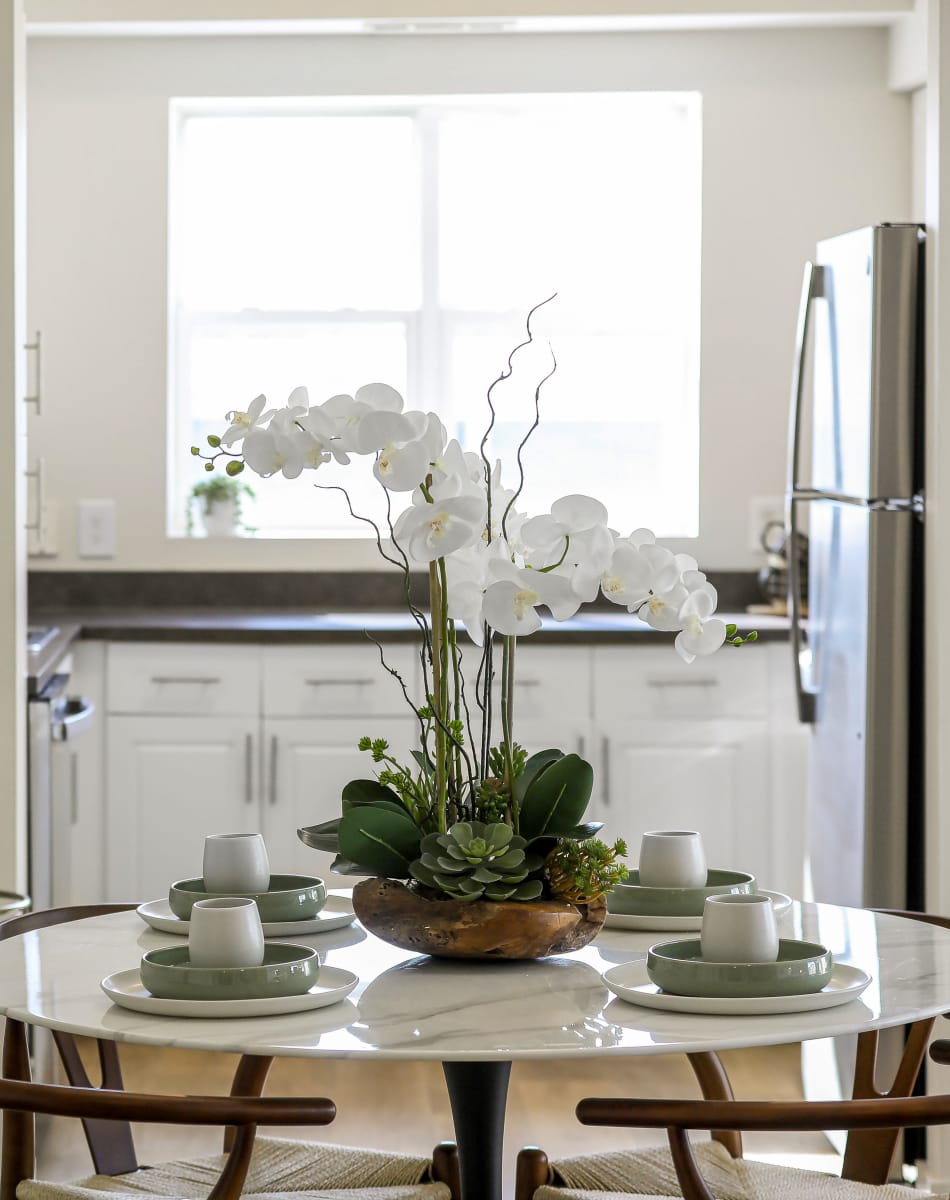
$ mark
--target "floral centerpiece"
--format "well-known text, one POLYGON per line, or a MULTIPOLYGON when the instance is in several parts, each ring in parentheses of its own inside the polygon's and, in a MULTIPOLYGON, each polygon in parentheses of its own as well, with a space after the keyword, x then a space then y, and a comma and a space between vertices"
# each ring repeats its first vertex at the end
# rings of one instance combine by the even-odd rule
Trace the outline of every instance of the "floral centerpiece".
POLYGON ((379 646, 381 664, 398 682, 418 724, 418 746, 407 763, 395 759, 385 738, 364 737, 359 744, 377 766, 376 777, 352 781, 343 789, 341 816, 305 832, 307 843, 336 853, 335 871, 376 877, 353 890, 359 915, 397 943, 438 953, 473 953, 461 932, 475 925, 476 912, 493 928, 474 953, 528 957, 583 945, 603 924, 605 892, 626 875, 624 842, 599 840, 600 825, 583 821, 594 783, 591 765, 576 754, 545 748, 530 754, 515 740, 516 642, 542 628, 541 608, 561 622, 601 595, 656 629, 675 634, 674 648, 686 662, 746 639, 716 616, 717 593, 693 558, 661 547, 647 528, 622 535, 610 526, 604 504, 586 495, 566 494, 545 513, 530 515, 520 509, 524 449, 539 420, 541 390, 557 364, 534 387, 534 419, 517 449, 513 487, 486 452, 496 417, 494 389, 511 375, 517 354, 535 340, 528 315, 526 335, 486 394, 489 416, 478 452, 464 451, 435 414, 405 409, 401 395, 383 382, 311 406, 304 388, 296 388, 283 408, 267 410, 264 396, 228 416, 231 425, 219 436, 209 436, 210 454, 192 447, 210 472, 223 459, 227 474, 295 477, 329 463, 367 457, 387 500, 382 524, 355 512, 344 490, 351 516, 372 524, 381 556, 404 574, 407 606, 420 631, 424 697, 414 698, 379 646), (509 927, 518 907, 555 915, 541 940, 512 935, 509 927), (411 600, 411 571, 428 573, 428 612, 411 600), (393 518, 391 496, 409 493, 410 503, 393 518), (413 929, 420 904, 425 907, 425 938, 413 929), (467 664, 468 642, 476 647, 477 671, 467 664))

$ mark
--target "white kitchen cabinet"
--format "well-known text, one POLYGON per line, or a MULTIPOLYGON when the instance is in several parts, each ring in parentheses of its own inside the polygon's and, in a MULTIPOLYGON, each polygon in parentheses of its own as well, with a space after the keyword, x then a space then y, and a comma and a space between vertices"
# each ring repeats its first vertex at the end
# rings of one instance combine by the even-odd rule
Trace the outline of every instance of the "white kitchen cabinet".
MULTIPOLYGON (((295 719, 278 717, 263 720, 265 778, 262 827, 273 869, 313 874, 327 879, 332 855, 305 846, 296 835, 299 827, 317 824, 339 816, 343 786, 353 779, 375 777, 379 770, 370 753, 357 750, 359 738, 368 733, 367 720, 353 717, 295 719)), ((409 752, 417 746, 419 725, 412 716, 402 715, 388 718, 384 728, 369 736, 386 736, 394 757, 401 762, 409 762, 409 752)), ((333 886, 351 886, 353 881, 334 876, 327 881, 333 886)))
POLYGON ((770 775, 769 766, 768 726, 766 720, 614 720, 598 724, 599 747, 594 762, 598 793, 590 814, 605 823, 604 836, 612 840, 619 835, 627 839, 631 864, 635 864, 642 832, 659 829, 695 829, 701 831, 709 866, 752 871, 765 887, 771 885, 773 873, 768 821, 770 775))
MULTIPOLYGON (((302 648, 126 643, 109 645, 107 673, 106 895, 110 899, 149 899, 164 895, 172 880, 200 875, 204 836, 213 831, 263 831, 273 871, 326 875, 331 857, 303 846, 296 829, 338 816, 342 786, 351 779, 376 773, 370 754, 358 751, 360 736, 385 737, 402 760, 415 745, 417 726, 397 683, 380 670, 378 649, 364 643, 302 648)), ((386 646, 386 661, 397 669, 415 696, 419 659, 412 646, 386 646)))
POLYGON ((106 838, 107 899, 115 901, 154 899, 166 895, 170 882, 202 875, 203 838, 211 832, 260 830, 257 745, 259 740, 259 718, 255 716, 109 716, 108 723, 106 838))

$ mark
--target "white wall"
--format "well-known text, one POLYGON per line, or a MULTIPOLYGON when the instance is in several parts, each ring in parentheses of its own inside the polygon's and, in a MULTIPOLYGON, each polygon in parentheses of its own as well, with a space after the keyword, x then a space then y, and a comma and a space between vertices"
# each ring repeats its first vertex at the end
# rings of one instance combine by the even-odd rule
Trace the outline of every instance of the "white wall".
POLYGON ((167 103, 170 96, 662 89, 695 89, 703 93, 704 162, 701 532, 697 543, 684 543, 709 567, 745 567, 762 561, 748 547, 748 498, 782 494, 786 406, 801 264, 817 239, 864 223, 920 217, 911 207, 911 108, 908 96, 888 92, 886 33, 882 30, 776 31, 714 33, 425 37, 33 40, 29 54, 30 238, 30 322, 43 331, 46 408, 30 429, 34 448, 46 455, 50 497, 60 505, 59 555, 43 567, 148 569, 357 568, 378 565, 374 549, 362 542, 168 540, 165 535, 165 283, 167 103), (109 496, 119 505, 118 555, 108 562, 76 559, 76 500, 109 496))

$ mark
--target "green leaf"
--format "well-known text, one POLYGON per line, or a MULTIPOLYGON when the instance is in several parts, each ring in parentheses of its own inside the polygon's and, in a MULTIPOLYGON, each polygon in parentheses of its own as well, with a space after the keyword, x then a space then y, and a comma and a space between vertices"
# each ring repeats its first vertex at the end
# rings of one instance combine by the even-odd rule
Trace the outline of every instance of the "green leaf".
POLYGON ((316 849, 334 853, 338 851, 338 831, 341 818, 337 817, 331 820, 312 826, 306 827, 298 832, 298 836, 305 834, 301 839, 309 846, 316 849))
POLYGON ((738 632, 738 628, 737 624, 733 623, 726 623, 726 636, 730 638, 735 636, 738 632))
POLYGON ((603 822, 586 822, 578 825, 571 829, 558 832, 558 837, 573 840, 582 841, 595 836, 603 827, 603 822))
POLYGON ((352 862, 338 854, 330 864, 330 870, 338 874, 346 875, 365 876, 372 876, 378 873, 375 869, 352 862))
POLYGON ((397 813, 390 810, 389 805, 359 805, 348 809, 341 818, 339 837, 340 853, 353 862, 368 865, 374 874, 397 878, 408 877, 410 865, 418 856, 422 833, 404 812, 397 813))
POLYGON ((344 813, 353 807, 361 805, 376 804, 386 802, 394 805, 411 820, 402 805, 396 792, 373 779, 356 779, 347 783, 342 790, 342 808, 344 813))
POLYGON ((429 757, 424 751, 416 749, 410 751, 411 756, 416 762, 422 772, 423 776, 431 779, 434 775, 434 767, 429 757))
POLYGON ((553 748, 537 752, 527 759, 523 770, 516 780, 514 788, 515 798, 520 805, 528 789, 534 780, 553 763, 563 758, 563 752, 553 748))
POLYGON ((550 763, 545 770, 539 773, 528 788, 521 803, 520 833, 529 840, 545 835, 559 836, 563 833, 577 827, 586 809, 593 788, 593 771, 591 765, 574 753, 550 763))

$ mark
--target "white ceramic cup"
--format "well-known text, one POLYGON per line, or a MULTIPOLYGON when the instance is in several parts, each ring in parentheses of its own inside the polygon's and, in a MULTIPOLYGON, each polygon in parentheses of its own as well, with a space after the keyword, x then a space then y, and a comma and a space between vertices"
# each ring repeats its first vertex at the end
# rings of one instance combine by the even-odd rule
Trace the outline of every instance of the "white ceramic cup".
POLYGON ((270 868, 264 840, 260 833, 228 833, 210 835, 205 838, 203 862, 203 880, 205 890, 211 893, 250 893, 267 891, 270 880, 270 868))
POLYGON ((700 835, 697 831, 668 830, 646 832, 642 836, 638 868, 640 885, 651 887, 703 887, 707 882, 707 865, 700 835))
POLYGON ((264 955, 264 937, 256 901, 247 898, 229 897, 216 897, 194 903, 191 912, 189 926, 189 960, 192 965, 203 967, 249 967, 262 965, 264 955))
POLYGON ((778 958, 779 942, 771 896, 755 893, 733 893, 709 896, 705 900, 701 929, 701 954, 704 961, 734 963, 771 962, 778 958))

